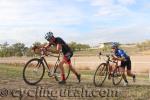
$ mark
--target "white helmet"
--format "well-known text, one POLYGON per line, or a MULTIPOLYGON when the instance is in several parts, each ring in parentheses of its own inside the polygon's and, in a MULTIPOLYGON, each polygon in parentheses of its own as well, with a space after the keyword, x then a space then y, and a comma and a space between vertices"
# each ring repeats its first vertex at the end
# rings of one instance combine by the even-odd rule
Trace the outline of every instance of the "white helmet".
POLYGON ((52 36, 53 38, 53 33, 51 32, 49 32, 45 34, 45 38, 47 41, 51 40, 52 36))

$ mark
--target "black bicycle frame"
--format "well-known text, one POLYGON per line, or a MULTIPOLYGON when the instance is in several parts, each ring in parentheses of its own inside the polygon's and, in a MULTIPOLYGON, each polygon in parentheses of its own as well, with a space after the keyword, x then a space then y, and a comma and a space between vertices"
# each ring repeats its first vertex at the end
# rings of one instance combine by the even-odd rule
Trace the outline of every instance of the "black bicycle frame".
MULTIPOLYGON (((55 70, 58 66, 57 65, 59 64, 60 60, 60 52, 58 56, 51 55, 49 56, 57 57, 57 60, 54 67, 55 70)), ((45 58, 43 57, 40 58, 41 62, 44 62, 44 66, 45 64, 47 68, 50 72, 50 67, 49 69, 48 64, 45 58)))

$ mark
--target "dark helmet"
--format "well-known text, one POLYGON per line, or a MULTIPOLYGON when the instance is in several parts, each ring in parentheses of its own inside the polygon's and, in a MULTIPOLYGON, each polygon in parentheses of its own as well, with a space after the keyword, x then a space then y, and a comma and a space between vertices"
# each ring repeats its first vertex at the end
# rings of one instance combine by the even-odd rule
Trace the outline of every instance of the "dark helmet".
POLYGON ((114 49, 114 48, 118 48, 119 44, 115 42, 113 43, 112 44, 111 48, 114 49))
POLYGON ((45 34, 45 38, 47 41, 51 40, 52 36, 53 38, 53 33, 51 32, 49 32, 45 34))

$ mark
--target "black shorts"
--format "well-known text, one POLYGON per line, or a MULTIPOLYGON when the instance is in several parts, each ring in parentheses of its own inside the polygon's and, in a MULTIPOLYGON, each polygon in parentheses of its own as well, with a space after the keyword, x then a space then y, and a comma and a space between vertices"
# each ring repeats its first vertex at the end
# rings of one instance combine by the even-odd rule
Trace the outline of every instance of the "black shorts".
POLYGON ((73 52, 69 52, 64 55, 64 60, 69 64, 71 64, 71 57, 73 56, 73 52))
POLYGON ((126 61, 122 61, 121 64, 122 69, 123 68, 127 67, 127 70, 131 70, 131 61, 129 57, 126 61))

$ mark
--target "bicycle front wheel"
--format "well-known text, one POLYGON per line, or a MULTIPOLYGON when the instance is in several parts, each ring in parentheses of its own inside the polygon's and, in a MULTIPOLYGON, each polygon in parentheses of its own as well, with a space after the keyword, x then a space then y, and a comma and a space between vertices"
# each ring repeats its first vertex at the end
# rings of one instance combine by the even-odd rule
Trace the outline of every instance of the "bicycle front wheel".
MULTIPOLYGON (((55 80, 57 81, 61 81, 62 79, 61 73, 62 75, 62 73, 60 69, 59 65, 56 65, 54 72, 55 74, 55 80)), ((70 72, 70 68, 64 67, 65 80, 67 80, 69 78, 70 72)))
POLYGON ((99 87, 100 85, 101 87, 104 82, 108 74, 108 67, 106 63, 103 63, 99 65, 94 75, 93 81, 94 85, 99 87))
POLYGON ((45 71, 45 67, 41 59, 35 58, 33 59, 32 59, 26 63, 26 64, 23 70, 23 78, 26 83, 30 85, 35 85, 41 81, 44 75, 45 71))
POLYGON ((114 72, 113 70, 112 81, 114 85, 119 85, 122 80, 122 72, 118 69, 120 68, 115 68, 114 72))

